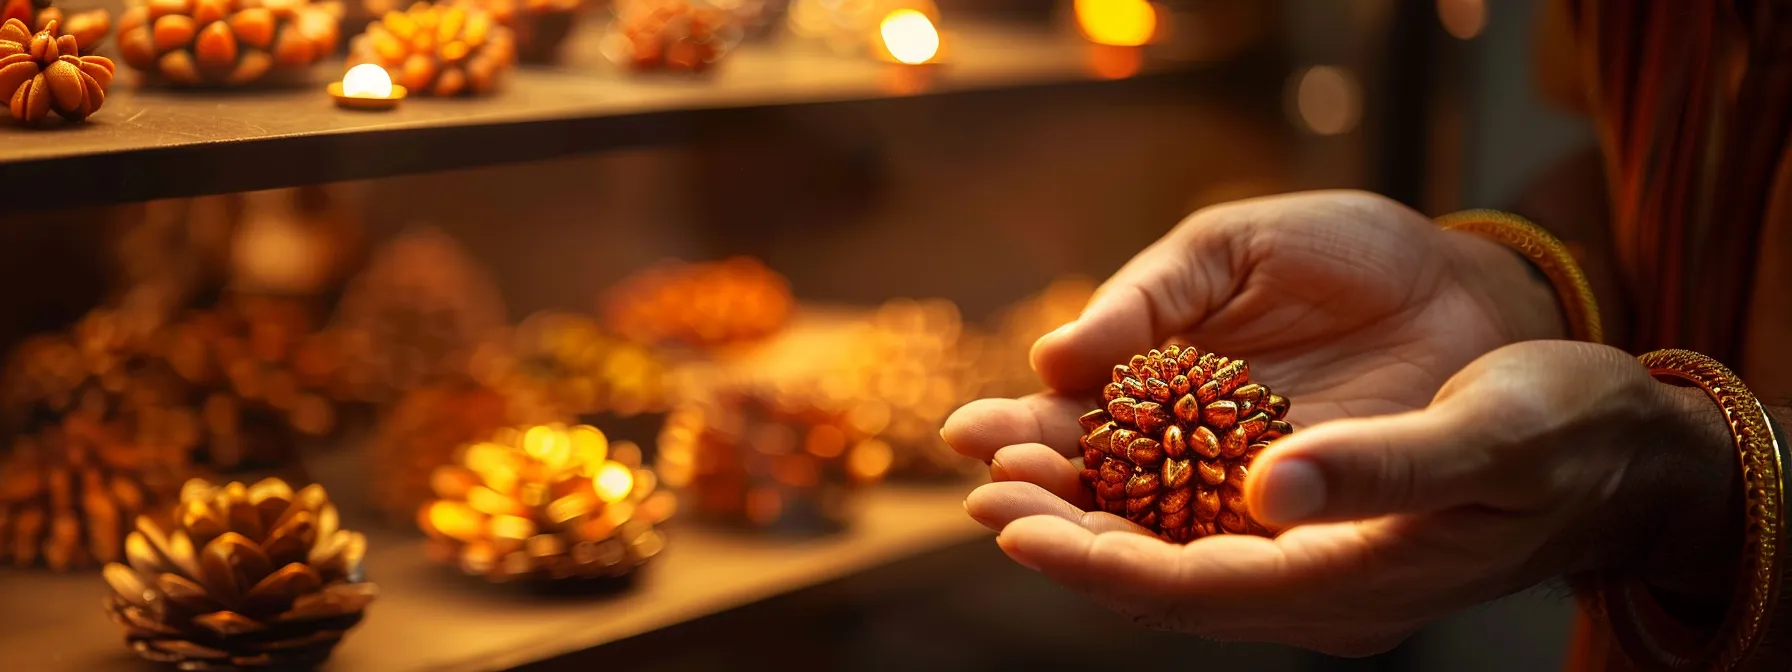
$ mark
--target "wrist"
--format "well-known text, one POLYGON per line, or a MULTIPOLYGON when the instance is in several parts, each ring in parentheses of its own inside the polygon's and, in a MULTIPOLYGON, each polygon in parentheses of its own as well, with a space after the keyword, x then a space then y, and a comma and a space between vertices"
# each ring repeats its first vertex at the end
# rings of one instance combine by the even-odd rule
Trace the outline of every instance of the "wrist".
POLYGON ((1456 261, 1464 288, 1504 327, 1508 341, 1514 343, 1529 340, 1557 340, 1570 338, 1572 333, 1565 321, 1558 293, 1547 277, 1523 255, 1499 242, 1474 233, 1448 230, 1441 232, 1446 246, 1456 261))
POLYGON ((1723 608, 1735 594, 1743 544, 1744 511, 1740 462, 1732 435, 1719 406, 1701 389, 1658 383, 1659 411, 1649 432, 1657 438, 1639 445, 1653 454, 1644 463, 1651 485, 1637 494, 1648 499, 1637 508, 1653 515, 1635 517, 1645 541, 1630 570, 1667 606, 1680 605, 1675 611, 1723 608))

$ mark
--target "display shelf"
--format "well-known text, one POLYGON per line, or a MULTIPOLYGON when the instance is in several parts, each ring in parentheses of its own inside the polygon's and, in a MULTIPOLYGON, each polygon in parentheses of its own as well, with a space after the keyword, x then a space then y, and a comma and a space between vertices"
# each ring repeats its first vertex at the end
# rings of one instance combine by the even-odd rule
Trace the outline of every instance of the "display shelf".
MULTIPOLYGON (((668 547, 629 590, 614 595, 578 597, 542 596, 462 577, 425 559, 420 536, 370 529, 366 569, 381 591, 365 622, 345 639, 326 669, 332 672, 448 672, 502 670, 570 654, 979 539, 989 534, 964 514, 961 502, 969 487, 961 485, 887 486, 867 492, 856 526, 845 532, 818 538, 764 537, 685 523, 670 527, 668 547)), ((0 570, 0 610, 9 626, 0 629, 0 670, 107 672, 144 670, 146 666, 122 645, 121 630, 107 619, 100 605, 107 589, 96 572, 64 574, 10 569, 0 570)))
MULTIPOLYGON (((660 75, 629 77, 613 71, 597 51, 597 30, 584 32, 570 43, 566 67, 520 69, 497 96, 443 100, 413 96, 392 112, 338 110, 324 90, 325 80, 344 72, 340 61, 317 66, 317 84, 304 89, 186 92, 134 87, 125 74, 109 93, 104 109, 87 123, 35 130, 0 123, 0 197, 30 194, 31 199, 13 199, 8 208, 69 207, 319 183, 551 158, 679 139, 716 115, 746 109, 891 100, 956 94, 1088 86, 1123 77, 1107 74, 1099 52, 1066 32, 972 25, 950 31, 952 61, 941 66, 918 68, 836 56, 789 42, 744 46, 716 71, 700 78, 660 75)), ((1129 78, 1150 81, 1192 68, 1158 63, 1146 65, 1129 78)))

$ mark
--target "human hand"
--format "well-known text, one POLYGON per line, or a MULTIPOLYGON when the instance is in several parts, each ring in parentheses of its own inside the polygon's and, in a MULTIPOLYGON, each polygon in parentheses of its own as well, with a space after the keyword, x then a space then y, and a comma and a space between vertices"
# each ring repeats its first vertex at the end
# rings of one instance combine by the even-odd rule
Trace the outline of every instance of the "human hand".
POLYGON ((1076 455, 1076 417, 1092 407, 1113 366, 1175 337, 1251 364, 1252 378, 1297 401, 1289 420, 1298 427, 1332 418, 1397 412, 1422 407, 1447 377, 1479 355, 1510 342, 1564 335, 1552 288, 1529 274, 1521 258, 1499 245, 1470 234, 1443 231, 1425 217, 1390 200, 1362 192, 1335 191, 1298 194, 1237 202, 1197 212, 1105 282, 1080 319, 1040 339, 1033 352, 1034 366, 1052 392, 1019 400, 983 400, 964 407, 947 422, 944 436, 960 452, 987 462, 1001 446, 1044 441, 1068 457, 1076 455))
POLYGON ((1001 531, 997 542, 1015 560, 1146 625, 1221 638, 1292 644, 1339 655, 1366 655, 1389 649, 1424 623, 1451 611, 1528 587, 1550 577, 1597 569, 1636 572, 1656 585, 1722 596, 1731 584, 1721 561, 1687 567, 1687 549, 1733 549, 1741 531, 1713 521, 1740 521, 1730 509, 1737 463, 1717 409, 1700 391, 1656 383, 1638 362, 1617 349, 1582 343, 1535 341, 1505 347, 1476 360, 1449 380, 1425 408, 1391 415, 1338 419, 1309 427, 1273 443, 1254 464, 1245 496, 1258 520, 1286 530, 1274 539, 1223 534, 1182 545, 1167 543, 1108 513, 1085 513, 1091 497, 1071 462, 1040 444, 1014 445, 996 452, 995 482, 972 493, 966 508, 981 522, 1001 531))

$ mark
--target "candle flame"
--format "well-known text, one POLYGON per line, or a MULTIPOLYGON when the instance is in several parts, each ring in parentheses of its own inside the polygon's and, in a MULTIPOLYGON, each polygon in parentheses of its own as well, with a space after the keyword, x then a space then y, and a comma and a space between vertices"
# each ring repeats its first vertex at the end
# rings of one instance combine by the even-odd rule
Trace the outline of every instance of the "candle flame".
POLYGON ((911 9, 898 9, 885 16, 880 26, 880 32, 886 49, 895 60, 907 64, 924 64, 936 56, 940 47, 940 36, 930 20, 921 12, 911 9))
POLYGON ((1078 24, 1088 39, 1098 44, 1129 47, 1146 45, 1154 37, 1157 23, 1156 9, 1146 0, 1074 0, 1074 11, 1078 24))
POLYGON ((371 64, 362 64, 352 68, 345 74, 342 85, 343 95, 354 97, 389 98, 392 93, 392 82, 386 70, 379 65, 371 64))

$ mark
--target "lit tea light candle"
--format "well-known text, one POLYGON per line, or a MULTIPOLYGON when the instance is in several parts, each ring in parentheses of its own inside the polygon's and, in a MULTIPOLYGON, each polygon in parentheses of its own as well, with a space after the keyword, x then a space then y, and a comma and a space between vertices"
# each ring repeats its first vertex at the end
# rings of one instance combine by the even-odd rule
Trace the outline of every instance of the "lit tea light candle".
POLYGON ((339 107, 363 110, 392 110, 408 93, 405 87, 394 84, 386 70, 376 64, 362 64, 351 68, 341 81, 329 84, 329 92, 339 107))
POLYGON ((927 16, 921 12, 913 9, 898 9, 888 14, 880 23, 879 34, 882 47, 875 52, 882 60, 907 65, 937 64, 940 60, 943 44, 942 36, 927 16))

